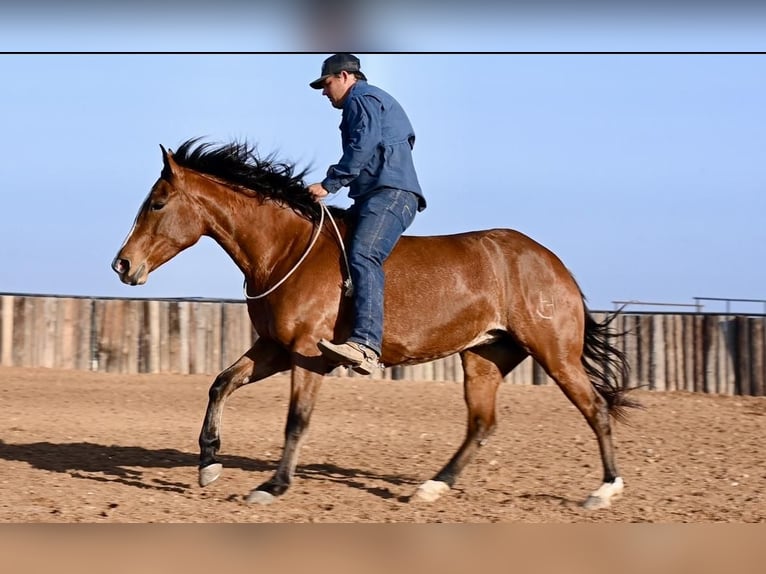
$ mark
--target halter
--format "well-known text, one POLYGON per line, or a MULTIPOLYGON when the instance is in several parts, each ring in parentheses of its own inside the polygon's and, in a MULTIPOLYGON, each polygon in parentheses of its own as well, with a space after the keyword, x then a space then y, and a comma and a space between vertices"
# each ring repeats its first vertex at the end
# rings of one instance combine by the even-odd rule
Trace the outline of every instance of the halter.
POLYGON ((320 201, 320 220, 315 229, 311 242, 301 257, 282 279, 265 292, 256 296, 252 296, 247 293, 247 279, 243 279, 243 291, 244 295, 247 300, 255 300, 263 298, 273 292, 285 282, 298 268, 303 262, 313 248, 319 236, 323 225, 326 212, 336 234, 343 256, 347 274, 347 278, 343 282, 345 297, 351 297, 353 294, 353 284, 350 275, 350 269, 343 240, 336 224, 327 207, 324 202, 320 201))

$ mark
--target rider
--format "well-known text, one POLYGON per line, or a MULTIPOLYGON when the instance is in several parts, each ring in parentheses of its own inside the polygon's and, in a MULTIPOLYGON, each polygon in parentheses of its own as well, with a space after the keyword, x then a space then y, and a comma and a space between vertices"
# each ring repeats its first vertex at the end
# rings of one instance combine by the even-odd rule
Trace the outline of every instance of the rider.
POLYGON ((328 358, 350 366, 362 374, 370 374, 377 367, 381 351, 383 327, 384 262, 405 230, 411 225, 417 212, 426 208, 426 202, 418 182, 412 156, 415 135, 407 115, 399 103, 387 92, 368 83, 356 56, 346 53, 337 53, 323 61, 320 77, 309 84, 313 89, 321 89, 334 108, 342 110, 340 129, 343 154, 338 163, 330 166, 323 181, 308 186, 309 191, 317 201, 345 186, 349 187, 348 197, 354 201, 349 211, 355 221, 349 249, 349 262, 354 291, 354 325, 350 337, 344 342, 337 344, 322 338, 318 343, 319 350, 328 358))

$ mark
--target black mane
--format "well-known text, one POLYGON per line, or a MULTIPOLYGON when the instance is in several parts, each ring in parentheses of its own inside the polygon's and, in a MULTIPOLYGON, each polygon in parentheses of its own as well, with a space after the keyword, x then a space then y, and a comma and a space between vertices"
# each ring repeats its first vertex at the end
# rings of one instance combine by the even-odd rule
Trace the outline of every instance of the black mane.
MULTIPOLYGON (((216 146, 210 143, 200 143, 200 138, 192 138, 182 143, 173 154, 174 159, 179 165, 229 182, 240 188, 286 204, 302 215, 314 221, 318 220, 320 213, 320 205, 316 202, 308 191, 304 179, 308 169, 296 172, 295 165, 276 160, 272 155, 262 158, 257 155, 255 147, 247 142, 233 142, 216 146)), ((341 209, 331 208, 335 216, 344 213, 341 209)))

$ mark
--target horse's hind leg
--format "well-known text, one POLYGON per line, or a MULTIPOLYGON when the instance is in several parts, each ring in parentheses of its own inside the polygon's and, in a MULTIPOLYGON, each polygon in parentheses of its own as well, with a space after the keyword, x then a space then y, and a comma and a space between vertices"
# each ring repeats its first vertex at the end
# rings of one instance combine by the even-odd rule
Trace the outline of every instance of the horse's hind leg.
POLYGON ((564 393, 582 414, 596 435, 603 466, 603 484, 587 498, 583 505, 589 509, 605 508, 610 506, 611 500, 623 491, 623 481, 618 472, 615 459, 611 430, 609 410, 607 402, 591 383, 579 357, 566 360, 551 359, 543 357, 535 357, 557 383, 564 393))
POLYGON ((504 377, 528 355, 525 351, 509 340, 502 341, 463 351, 461 356, 464 372, 464 393, 468 412, 466 436, 461 446, 450 460, 435 477, 419 486, 414 497, 428 502, 434 501, 451 488, 464 468, 474 457, 479 448, 484 445, 496 426, 496 398, 498 387, 504 377))
POLYGON ((290 357, 287 351, 270 341, 260 337, 251 349, 233 364, 218 375, 209 390, 209 400, 204 421, 199 438, 200 451, 199 484, 204 487, 216 480, 221 475, 222 465, 216 461, 215 455, 220 448, 220 429, 224 403, 228 396, 243 385, 258 381, 290 367, 290 357))

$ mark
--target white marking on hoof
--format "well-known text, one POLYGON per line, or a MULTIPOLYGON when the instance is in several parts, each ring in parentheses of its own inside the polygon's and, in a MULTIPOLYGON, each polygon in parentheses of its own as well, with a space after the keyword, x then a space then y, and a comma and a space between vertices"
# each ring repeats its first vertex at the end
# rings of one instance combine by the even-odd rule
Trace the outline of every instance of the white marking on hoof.
POLYGON ((450 490, 450 486, 446 483, 442 481, 428 480, 419 486, 413 496, 413 498, 426 502, 431 502, 435 501, 450 490))
POLYGON ((272 503, 276 498, 275 496, 265 491, 261 490, 253 489, 249 494, 246 499, 246 503, 255 503, 263 505, 268 505, 272 503))
POLYGON ((201 487, 205 487, 219 478, 222 472, 222 464, 218 463, 214 463, 200 469, 199 470, 199 484, 201 487))
POLYGON ((583 504, 584 508, 591 510, 601 509, 609 507, 613 498, 617 498, 622 492, 624 488, 624 483, 621 477, 616 477, 613 483, 604 483, 595 491, 589 496, 583 504))

